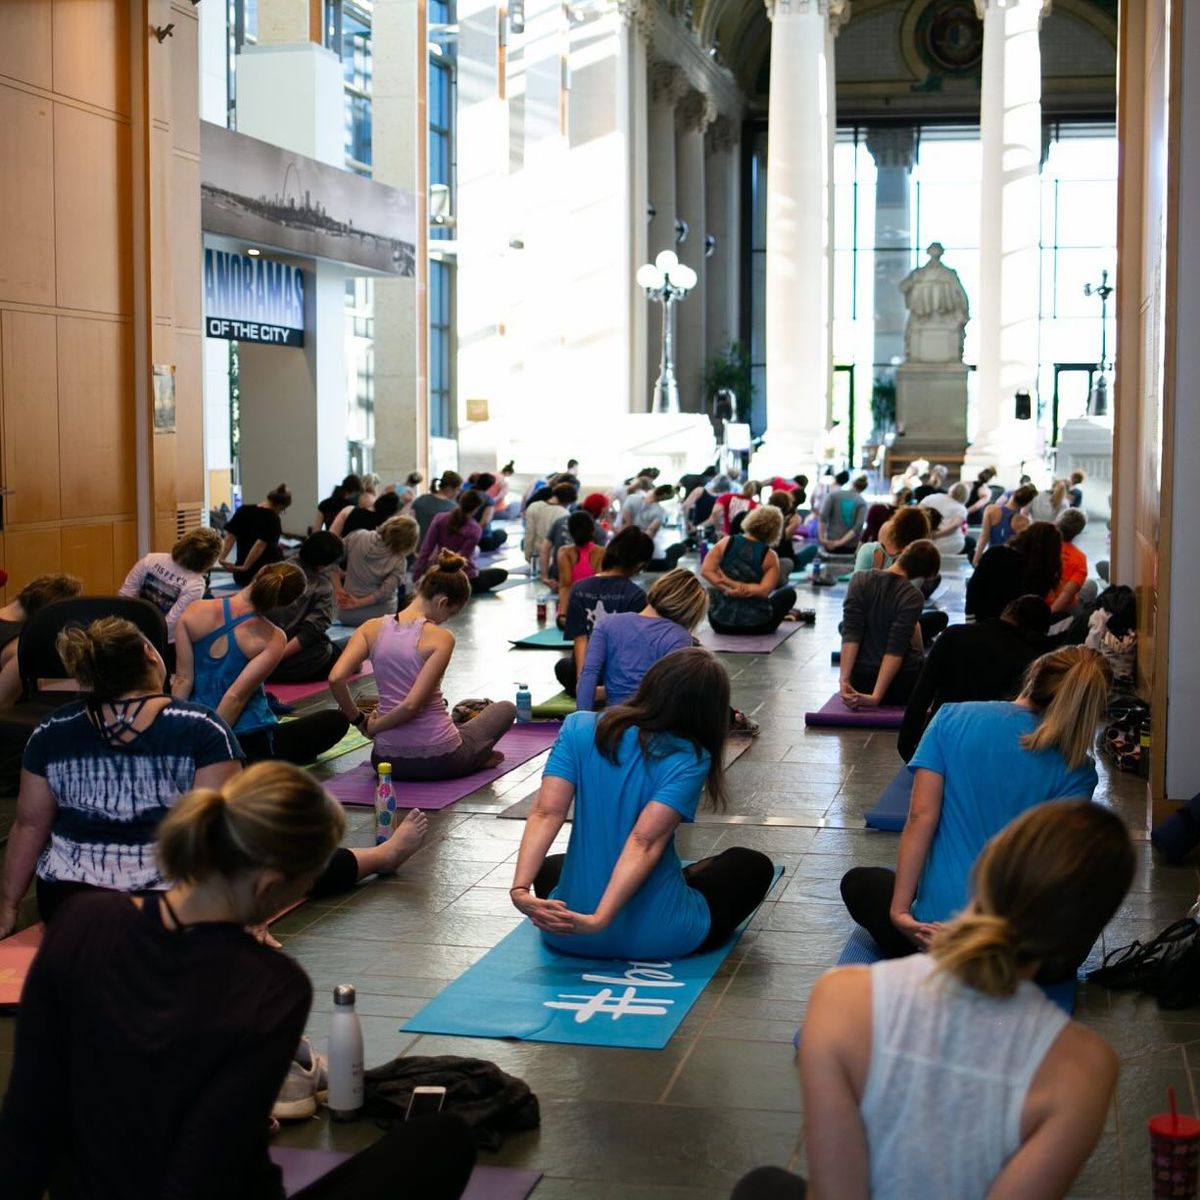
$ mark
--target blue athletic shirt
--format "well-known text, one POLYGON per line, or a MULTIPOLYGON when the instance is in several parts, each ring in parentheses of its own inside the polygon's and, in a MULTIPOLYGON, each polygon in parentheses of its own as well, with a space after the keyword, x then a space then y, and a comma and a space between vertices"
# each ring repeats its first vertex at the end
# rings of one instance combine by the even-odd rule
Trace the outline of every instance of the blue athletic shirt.
POLYGON ((1072 770, 1058 750, 1031 751, 1020 746, 1020 737, 1037 729, 1041 719, 1037 713, 1011 702, 987 701, 944 704, 929 724, 908 767, 912 773, 923 767, 944 777, 941 817, 933 838, 912 911, 917 920, 932 922, 947 920, 964 908, 970 896, 970 872, 986 842, 1022 813, 1044 801, 1091 797, 1099 780, 1092 759, 1072 770))
MULTIPOLYGON (((586 712, 569 715, 551 753, 545 773, 575 785, 575 816, 561 878, 551 898, 562 900, 570 910, 587 915, 596 910, 631 831, 648 802, 657 801, 679 812, 684 822, 692 823, 709 770, 709 754, 670 734, 655 734, 651 754, 642 755, 636 727, 628 728, 621 737, 616 765, 604 757, 594 742, 599 713, 586 712)), ((542 936, 552 948, 579 956, 666 960, 692 953, 709 934, 710 914, 705 899, 684 881, 681 862, 672 838, 654 869, 607 929, 593 935, 542 936)))

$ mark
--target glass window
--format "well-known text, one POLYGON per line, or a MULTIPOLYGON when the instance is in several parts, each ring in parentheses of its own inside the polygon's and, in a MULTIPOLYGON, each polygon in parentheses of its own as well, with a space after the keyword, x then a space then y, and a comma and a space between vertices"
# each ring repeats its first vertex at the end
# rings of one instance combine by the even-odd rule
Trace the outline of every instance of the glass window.
POLYGON ((371 5, 363 0, 326 0, 325 17, 325 40, 327 47, 339 56, 342 62, 345 100, 345 154, 347 167, 361 174, 370 174, 373 160, 371 98, 373 78, 373 62, 371 28, 371 5))
POLYGON ((429 379, 430 435, 436 437, 453 437, 452 404, 452 372, 451 287, 452 267, 444 261, 431 260, 429 266, 429 379))

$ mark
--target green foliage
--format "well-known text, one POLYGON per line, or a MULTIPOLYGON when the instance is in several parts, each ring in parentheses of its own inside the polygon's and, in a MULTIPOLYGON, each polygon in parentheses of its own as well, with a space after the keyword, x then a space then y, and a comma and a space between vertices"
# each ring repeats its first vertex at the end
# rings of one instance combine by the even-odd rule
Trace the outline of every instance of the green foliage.
POLYGON ((741 342, 734 341, 709 358, 705 364, 703 374, 703 385, 706 399, 711 401, 717 392, 727 388, 735 393, 743 412, 749 412, 749 405, 755 389, 752 380, 751 365, 748 350, 741 342))
POLYGON ((896 386, 894 380, 883 377, 876 377, 873 386, 871 400, 871 415, 877 431, 886 431, 894 427, 896 415, 896 386))

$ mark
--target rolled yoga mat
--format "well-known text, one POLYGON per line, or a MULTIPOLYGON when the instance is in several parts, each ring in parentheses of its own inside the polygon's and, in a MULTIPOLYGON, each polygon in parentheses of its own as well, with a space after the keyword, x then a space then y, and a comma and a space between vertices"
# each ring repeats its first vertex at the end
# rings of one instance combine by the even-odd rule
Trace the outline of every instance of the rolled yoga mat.
POLYGON ((910 806, 913 777, 906 764, 900 768, 897 774, 884 790, 874 807, 865 814, 865 824, 870 828, 885 831, 898 832, 902 830, 906 822, 910 806))
MULTIPOLYGON (((496 749, 505 755, 504 760, 499 766, 454 779, 421 782, 394 778, 397 808, 433 811, 443 809, 504 775, 552 746, 561 728, 561 722, 549 721, 515 725, 496 743, 496 749)), ((368 760, 349 771, 324 781, 325 789, 343 805, 373 807, 377 773, 368 760)))
MULTIPOLYGON (((403 1031, 587 1045, 650 1049, 664 1048, 751 920, 753 913, 724 945, 708 952, 653 963, 570 956, 550 949, 530 921, 523 922, 401 1027, 403 1031)), ((783 867, 775 867, 775 882, 783 874, 783 867)))
POLYGON ((833 696, 818 710, 805 713, 805 725, 811 727, 829 727, 866 728, 900 730, 905 711, 903 707, 882 707, 852 710, 846 707, 839 693, 835 692, 833 696))
POLYGON ((573 641, 565 640, 563 632, 559 630, 556 624, 551 623, 548 627, 540 629, 533 633, 517 639, 510 639, 511 644, 515 647, 565 650, 573 646, 573 641))
MULTIPOLYGON (((856 925, 837 962, 837 966, 860 965, 871 965, 882 960, 883 956, 877 944, 866 930, 856 925)), ((1077 987, 1075 980, 1069 980, 1059 983, 1039 985, 1047 998, 1057 1005, 1069 1015, 1074 1011, 1077 987)))
MULTIPOLYGON (((285 1196, 290 1197, 323 1177, 351 1156, 345 1153, 329 1150, 272 1146, 269 1150, 271 1161, 282 1171, 285 1196)), ((460 1200, 526 1200, 542 1177, 542 1172, 536 1170, 477 1165, 460 1200)))
POLYGON ((707 627, 700 630, 696 636, 702 646, 714 652, 755 654, 769 653, 802 628, 802 623, 783 621, 773 633, 760 635, 720 634, 707 627))

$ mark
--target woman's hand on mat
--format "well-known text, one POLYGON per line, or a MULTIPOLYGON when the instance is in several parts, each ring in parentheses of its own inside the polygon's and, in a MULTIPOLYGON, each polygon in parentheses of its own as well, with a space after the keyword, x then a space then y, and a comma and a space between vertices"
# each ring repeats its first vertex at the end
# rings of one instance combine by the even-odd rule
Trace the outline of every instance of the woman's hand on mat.
POLYGON ((894 926, 906 937, 923 950, 927 950, 934 935, 940 927, 938 923, 925 923, 918 920, 909 912, 891 912, 891 919, 894 926))
POLYGON ((585 934, 599 932, 606 924, 593 914, 577 914, 568 909, 562 901, 537 899, 531 892, 515 891, 510 894, 514 904, 536 927, 544 932, 560 935, 585 934))
POLYGON ((871 708, 880 706, 880 700, 872 695, 859 692, 847 683, 843 683, 841 690, 842 699, 847 708, 854 709, 871 708))

